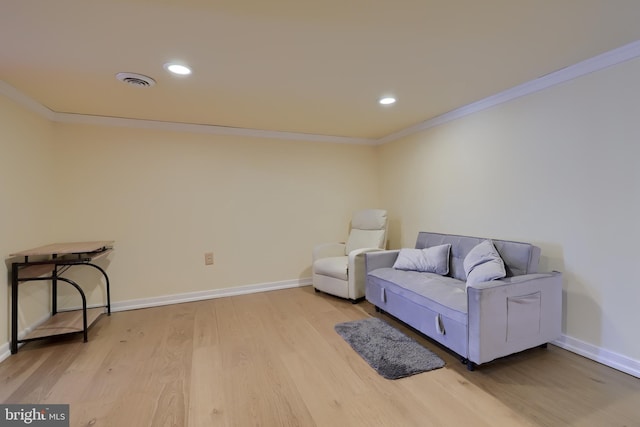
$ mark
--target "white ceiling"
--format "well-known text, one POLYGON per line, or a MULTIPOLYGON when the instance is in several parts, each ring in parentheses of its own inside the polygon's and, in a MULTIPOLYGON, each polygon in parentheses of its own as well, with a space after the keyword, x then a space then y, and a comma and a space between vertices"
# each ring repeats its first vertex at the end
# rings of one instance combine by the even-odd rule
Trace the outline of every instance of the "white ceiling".
POLYGON ((640 39, 640 0, 315 0, 0 0, 0 79, 55 112, 336 136, 377 139, 499 92, 640 39), (157 80, 153 88, 136 88, 115 80, 118 72, 142 73, 157 80), (184 61, 194 69, 189 78, 170 76, 162 66, 170 60, 184 61), (391 93, 399 99, 396 105, 383 107, 377 104, 378 97, 391 93))

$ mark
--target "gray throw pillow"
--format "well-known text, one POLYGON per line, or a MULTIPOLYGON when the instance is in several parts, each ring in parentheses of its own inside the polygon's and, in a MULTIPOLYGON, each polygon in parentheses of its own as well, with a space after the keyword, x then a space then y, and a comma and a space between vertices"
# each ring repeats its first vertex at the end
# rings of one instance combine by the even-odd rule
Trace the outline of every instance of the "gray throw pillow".
POLYGON ((463 262, 464 269, 467 277, 467 286, 496 279, 506 277, 506 272, 504 263, 491 240, 485 240, 477 245, 468 253, 463 262))
POLYGON ((451 244, 442 244, 444 245, 435 246, 423 249, 413 249, 405 248, 401 249, 393 266, 394 269, 402 270, 406 270, 435 273, 441 275, 446 275, 449 271, 449 257, 451 244))

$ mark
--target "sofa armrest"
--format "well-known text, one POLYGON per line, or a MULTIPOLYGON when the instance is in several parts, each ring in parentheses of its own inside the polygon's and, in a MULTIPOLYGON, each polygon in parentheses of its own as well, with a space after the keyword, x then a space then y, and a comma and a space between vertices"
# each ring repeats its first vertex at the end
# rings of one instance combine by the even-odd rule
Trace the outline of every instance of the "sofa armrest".
POLYGON ((538 273, 528 274, 510 277, 499 279, 468 285, 468 288, 481 289, 489 289, 498 287, 503 286, 509 286, 527 282, 534 281, 540 279, 549 277, 556 274, 562 274, 558 272, 551 272, 549 273, 538 273))
POLYGON ((562 276, 560 272, 521 275, 472 285, 467 287, 468 311, 468 360, 478 364, 487 362, 497 358, 538 346, 559 338, 561 334, 562 310, 562 276))
POLYGON ((365 275, 374 270, 379 268, 392 267, 394 264, 400 251, 398 250, 382 250, 377 252, 367 253, 365 257, 365 275))
POLYGON ((382 249, 376 248, 362 248, 351 251, 348 255, 348 274, 349 298, 356 299, 363 297, 365 295, 366 279, 366 267, 365 263, 366 255, 383 251, 382 249))
POLYGON ((345 243, 325 243, 317 245, 313 248, 312 255, 312 260, 316 261, 317 259, 330 257, 345 256, 345 250, 346 246, 345 243))

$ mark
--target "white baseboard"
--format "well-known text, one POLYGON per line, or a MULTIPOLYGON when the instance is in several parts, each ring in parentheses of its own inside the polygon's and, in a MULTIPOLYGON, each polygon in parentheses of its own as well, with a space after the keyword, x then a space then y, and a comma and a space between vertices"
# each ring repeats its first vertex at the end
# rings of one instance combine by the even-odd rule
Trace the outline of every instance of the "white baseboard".
MULTIPOLYGON (((25 336, 31 332, 51 317, 49 313, 44 315, 29 326, 23 330, 18 332, 18 338, 21 339, 25 336)), ((10 344, 11 343, 7 342, 0 347, 0 363, 11 355, 10 350, 10 344)), ((22 344, 18 344, 19 348, 22 344)))
POLYGON ((7 342, 0 346, 0 362, 1 362, 6 359, 11 355, 10 350, 10 344, 11 343, 7 342))
POLYGON ((257 284, 228 288, 178 294, 149 298, 130 300, 112 303, 111 308, 112 312, 124 311, 145 308, 204 300, 225 297, 269 291, 299 287, 311 285, 311 277, 300 279, 257 284))
MULTIPOLYGON (((112 303, 111 308, 112 312, 124 311, 197 301, 232 296, 255 293, 277 290, 307 286, 312 284, 311 277, 299 279, 257 284, 228 288, 203 291, 149 298, 138 299, 112 303)), ((23 337, 48 319, 49 315, 47 314, 19 333, 19 337, 23 337)), ((0 345, 0 363, 10 356, 10 342, 0 345)))
POLYGON ((640 361, 632 359, 628 357, 593 345, 569 336, 564 335, 559 339, 552 342, 552 344, 615 369, 626 373, 635 377, 640 378, 640 361))

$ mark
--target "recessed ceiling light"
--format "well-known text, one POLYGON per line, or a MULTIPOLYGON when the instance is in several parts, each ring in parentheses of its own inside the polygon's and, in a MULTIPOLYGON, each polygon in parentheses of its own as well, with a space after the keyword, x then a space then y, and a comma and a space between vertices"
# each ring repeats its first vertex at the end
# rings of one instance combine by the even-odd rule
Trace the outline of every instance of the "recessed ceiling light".
POLYGON ((170 72, 179 75, 188 75, 192 73, 191 69, 188 67, 184 65, 175 63, 168 63, 164 65, 164 68, 170 72))
POLYGON ((384 97, 379 99, 379 103, 382 105, 387 105, 394 104, 396 101, 397 100, 393 97, 384 97))

